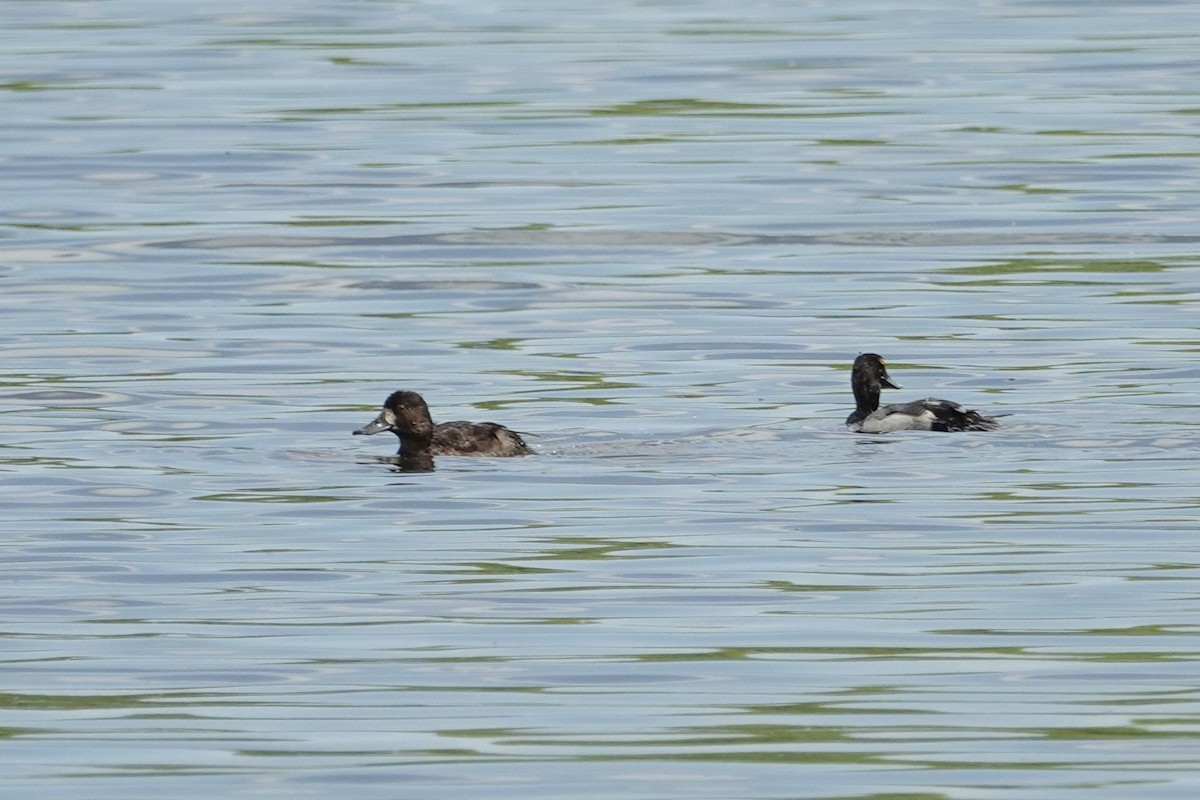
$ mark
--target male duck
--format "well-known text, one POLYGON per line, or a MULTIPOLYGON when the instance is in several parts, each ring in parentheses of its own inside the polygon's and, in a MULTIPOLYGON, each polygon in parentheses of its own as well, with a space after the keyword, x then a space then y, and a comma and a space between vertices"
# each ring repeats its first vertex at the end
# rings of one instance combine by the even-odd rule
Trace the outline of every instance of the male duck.
POLYGON ((992 430, 998 427, 996 420, 947 400, 931 398, 904 403, 879 406, 881 387, 896 389, 902 388, 889 378, 883 357, 873 353, 864 353, 857 357, 852 368, 851 383, 857 407, 845 422, 852 432, 883 433, 900 430, 963 431, 981 431, 992 430))
POLYGON ((400 438, 400 455, 410 459, 421 458, 431 460, 433 455, 515 456, 533 454, 520 435, 499 424, 487 422, 479 423, 455 421, 434 425, 426 401, 416 391, 395 391, 385 400, 382 410, 375 420, 354 431, 353 435, 371 435, 388 429, 400 438))

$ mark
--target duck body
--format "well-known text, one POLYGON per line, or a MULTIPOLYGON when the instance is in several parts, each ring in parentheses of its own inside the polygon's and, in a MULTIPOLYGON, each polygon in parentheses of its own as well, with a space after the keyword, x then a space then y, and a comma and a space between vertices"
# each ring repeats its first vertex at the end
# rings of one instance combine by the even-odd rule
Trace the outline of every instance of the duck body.
POLYGON ((488 422, 475 423, 464 421, 452 421, 435 425, 433 441, 433 450, 435 455, 474 455, 507 457, 533 454, 533 450, 527 445, 519 434, 500 424, 488 422))
POLYGON ((998 425, 995 420, 953 402, 937 398, 927 398, 906 403, 884 405, 865 417, 859 419, 857 410, 847 420, 847 425, 856 432, 871 433, 884 433, 902 430, 920 430, 945 432, 994 430, 998 425))
POLYGON ((857 357, 852 368, 851 382, 857 408, 847 419, 846 424, 851 431, 866 433, 884 433, 901 430, 921 430, 946 432, 995 430, 998 426, 996 420, 950 401, 932 397, 904 403, 880 405, 879 400, 882 388, 899 389, 903 387, 890 380, 883 357, 873 353, 865 353, 857 357))
POLYGON ((434 424, 425 400, 416 392, 401 390, 393 393, 386 399, 379 415, 370 423, 354 431, 354 435, 371 435, 384 431, 392 431, 400 440, 400 456, 408 458, 431 458, 436 455, 469 455, 505 457, 534 454, 520 435, 501 425, 489 422, 477 423, 458 421, 434 424))

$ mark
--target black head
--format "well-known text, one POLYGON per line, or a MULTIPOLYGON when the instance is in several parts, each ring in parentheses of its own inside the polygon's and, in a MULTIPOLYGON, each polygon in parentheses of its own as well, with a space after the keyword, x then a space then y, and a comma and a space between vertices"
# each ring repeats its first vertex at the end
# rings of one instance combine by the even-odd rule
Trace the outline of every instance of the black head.
POLYGON ((887 372, 885 360, 880 355, 873 353, 863 353, 856 358, 852 371, 852 383, 861 382, 870 383, 883 388, 899 389, 903 388, 891 380, 887 372))
POLYGON ((851 423, 858 422, 875 412, 879 407, 879 400, 882 388, 898 389, 902 387, 893 382, 888 375, 884 359, 876 353, 865 353, 858 356, 853 365, 851 379, 852 389, 856 402, 856 410, 846 422, 851 423))
POLYGON ((422 396, 415 392, 402 390, 394 392, 385 400, 382 410, 376 419, 361 428, 354 431, 354 435, 370 435, 389 429, 400 438, 402 443, 427 444, 432 441, 434 427, 428 407, 422 396))

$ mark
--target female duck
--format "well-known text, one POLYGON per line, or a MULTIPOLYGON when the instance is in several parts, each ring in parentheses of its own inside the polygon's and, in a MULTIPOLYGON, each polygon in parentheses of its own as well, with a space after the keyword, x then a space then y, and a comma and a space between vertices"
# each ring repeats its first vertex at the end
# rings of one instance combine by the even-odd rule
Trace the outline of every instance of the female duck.
POLYGON ((381 412, 376 419, 359 429, 353 431, 354 435, 371 435, 388 429, 400 438, 400 454, 408 458, 426 457, 430 459, 434 455, 514 456, 533 454, 520 435, 499 424, 487 422, 477 423, 454 421, 434 425, 426 402, 418 393, 410 391, 396 391, 386 399, 381 412))
POLYGON ((852 369, 851 382, 857 408, 847 419, 846 424, 852 431, 867 433, 884 433, 899 430, 962 431, 981 431, 992 430, 998 427, 996 420, 947 400, 931 398, 904 403, 879 406, 881 387, 900 389, 890 378, 883 358, 873 352, 857 356, 852 369))

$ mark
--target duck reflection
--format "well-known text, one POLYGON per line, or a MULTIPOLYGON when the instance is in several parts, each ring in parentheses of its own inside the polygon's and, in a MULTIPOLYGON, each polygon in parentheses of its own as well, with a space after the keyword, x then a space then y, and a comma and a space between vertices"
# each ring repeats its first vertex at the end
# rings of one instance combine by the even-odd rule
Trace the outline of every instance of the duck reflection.
POLYGON ((393 471, 418 473, 423 472, 431 472, 435 470, 434 458, 432 453, 427 449, 422 451, 411 453, 402 452, 387 460, 393 471))

